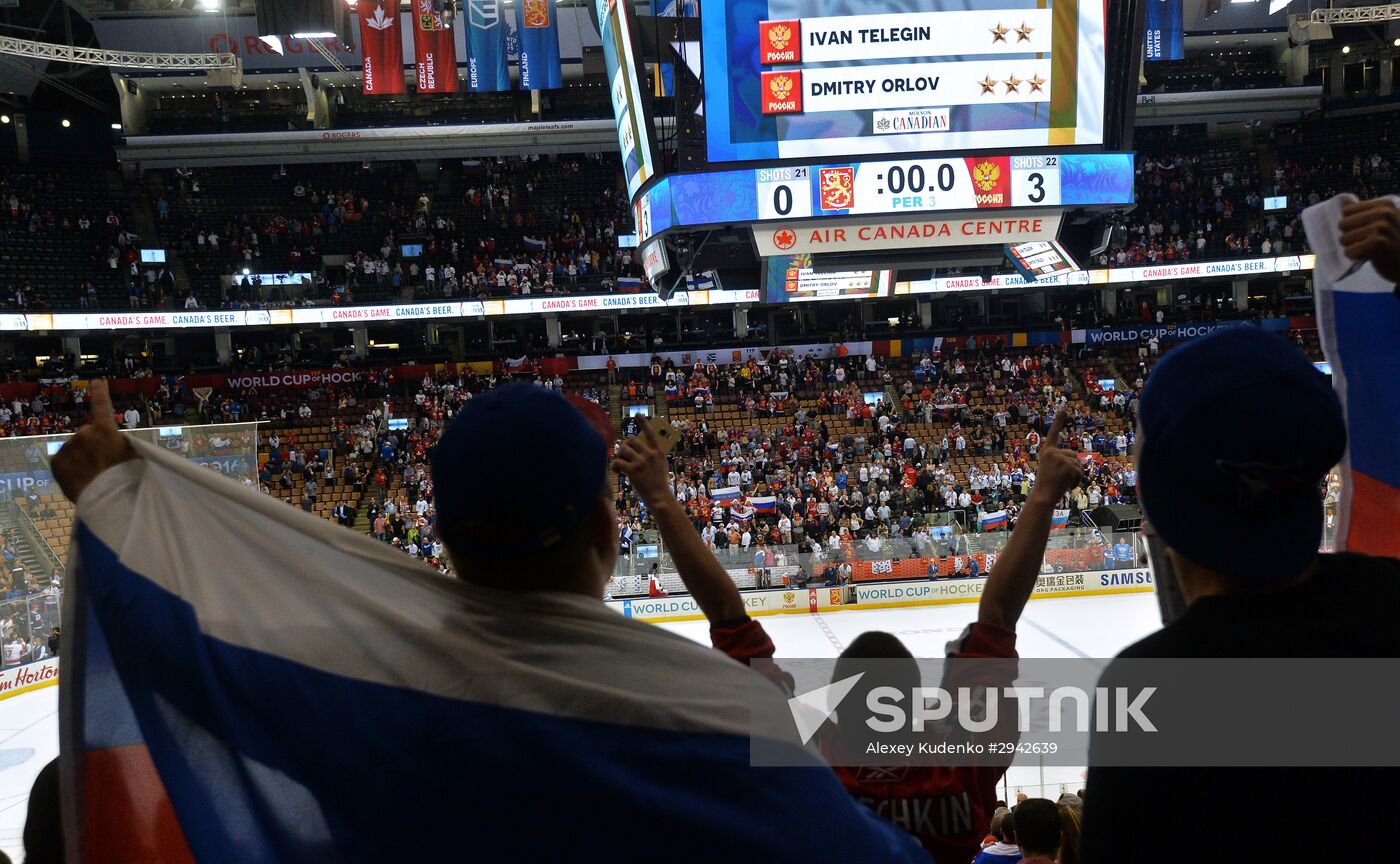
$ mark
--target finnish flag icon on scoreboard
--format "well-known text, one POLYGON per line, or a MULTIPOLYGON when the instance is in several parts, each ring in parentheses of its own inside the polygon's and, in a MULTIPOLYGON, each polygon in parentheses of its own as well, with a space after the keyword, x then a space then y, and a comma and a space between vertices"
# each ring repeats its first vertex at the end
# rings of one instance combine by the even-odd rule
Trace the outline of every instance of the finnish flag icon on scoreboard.
POLYGON ((759 23, 760 65, 776 65, 800 63, 802 58, 801 35, 801 21, 796 19, 780 21, 764 21, 759 23))
POLYGON ((823 167, 817 171, 819 208, 825 213, 846 212, 855 208, 855 167, 850 165, 845 166, 823 167))
POLYGON ((780 114, 801 113, 803 109, 802 73, 799 69, 793 71, 763 72, 761 78, 762 106, 762 114, 780 114))

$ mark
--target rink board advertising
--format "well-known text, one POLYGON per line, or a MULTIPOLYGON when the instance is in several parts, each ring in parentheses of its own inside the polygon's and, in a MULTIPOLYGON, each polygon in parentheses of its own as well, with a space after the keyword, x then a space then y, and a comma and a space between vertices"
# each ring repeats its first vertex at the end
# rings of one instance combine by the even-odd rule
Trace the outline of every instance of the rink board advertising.
POLYGON ((890 154, 1104 144, 1106 5, 1068 0, 740 0, 701 0, 707 154, 710 163, 780 159, 820 159, 857 154, 890 154))

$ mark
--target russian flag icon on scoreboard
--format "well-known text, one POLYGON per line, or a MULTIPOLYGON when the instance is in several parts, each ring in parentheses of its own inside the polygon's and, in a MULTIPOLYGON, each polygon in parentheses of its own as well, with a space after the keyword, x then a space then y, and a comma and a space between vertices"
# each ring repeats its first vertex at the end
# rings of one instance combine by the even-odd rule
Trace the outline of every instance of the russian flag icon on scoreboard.
POLYGON ((759 23, 759 37, 760 65, 796 64, 801 62, 801 37, 800 20, 786 20, 782 21, 764 21, 759 23))
POLYGON ((794 71, 764 72, 761 77, 762 114, 776 114, 799 113, 803 110, 802 73, 799 69, 794 71))

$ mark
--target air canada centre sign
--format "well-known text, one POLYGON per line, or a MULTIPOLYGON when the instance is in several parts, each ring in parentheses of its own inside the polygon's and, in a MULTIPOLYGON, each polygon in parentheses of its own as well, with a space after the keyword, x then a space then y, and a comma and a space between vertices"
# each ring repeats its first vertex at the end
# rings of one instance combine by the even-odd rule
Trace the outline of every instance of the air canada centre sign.
POLYGON ((972 212, 961 215, 942 214, 898 219, 861 220, 825 218, 773 224, 754 228, 755 244, 763 257, 791 254, 820 254, 939 247, 1015 244, 1056 239, 1061 221, 1061 212, 1028 210, 1011 213, 972 212))

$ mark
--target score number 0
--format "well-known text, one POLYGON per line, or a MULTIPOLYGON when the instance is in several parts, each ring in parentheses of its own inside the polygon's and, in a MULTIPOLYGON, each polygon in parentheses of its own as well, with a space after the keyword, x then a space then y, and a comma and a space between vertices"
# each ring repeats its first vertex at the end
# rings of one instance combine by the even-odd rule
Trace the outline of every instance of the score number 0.
POLYGON ((770 169, 768 179, 759 180, 756 185, 758 213, 758 219, 808 218, 812 216, 812 198, 809 169, 805 167, 796 167, 788 169, 770 169))

